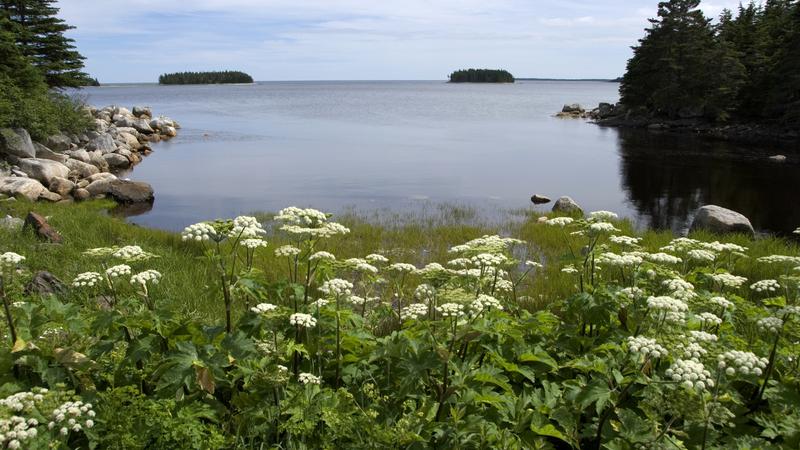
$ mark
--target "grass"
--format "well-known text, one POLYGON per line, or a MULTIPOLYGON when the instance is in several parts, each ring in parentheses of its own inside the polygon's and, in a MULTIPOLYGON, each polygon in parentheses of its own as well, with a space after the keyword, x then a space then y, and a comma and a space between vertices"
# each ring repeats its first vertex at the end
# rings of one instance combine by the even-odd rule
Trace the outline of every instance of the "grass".
MULTIPOLYGON (((221 319, 223 310, 218 282, 203 259, 200 247, 183 243, 178 233, 138 227, 106 213, 114 204, 105 200, 71 205, 1 201, 0 214, 23 218, 30 210, 48 216, 49 221, 64 237, 64 245, 44 244, 31 233, 0 229, 0 252, 11 251, 27 256, 26 265, 31 271, 48 270, 65 282, 71 281, 76 274, 100 268, 81 253, 89 248, 113 246, 137 245, 161 257, 141 267, 156 269, 165 275, 157 295, 185 314, 205 319, 221 319)), ((553 300, 562 299, 575 292, 575 276, 562 273, 560 260, 569 254, 562 229, 538 223, 539 214, 528 211, 513 211, 500 223, 483 223, 474 212, 461 206, 442 205, 420 213, 367 215, 354 212, 333 218, 352 229, 347 237, 330 239, 324 249, 343 259, 381 252, 393 262, 408 262, 419 266, 432 262, 446 263, 449 259, 448 248, 487 234, 496 234, 518 238, 527 243, 514 256, 521 261, 529 259, 545 263, 545 268, 519 291, 529 309, 541 309, 553 300)), ((774 254, 799 255, 800 251, 796 243, 781 238, 769 237, 752 240, 744 236, 730 235, 723 240, 750 247, 751 258, 740 260, 737 272, 751 280, 759 280, 766 276, 764 265, 755 263, 756 257, 774 254)), ((272 249, 289 242, 273 229, 267 237, 271 247, 260 252, 255 265, 274 281, 285 274, 286 263, 272 255, 272 249)), ((647 231, 641 235, 643 248, 654 250, 666 244, 675 237, 671 232, 647 231)), ((625 234, 634 235, 633 225, 625 220, 616 224, 625 234)), ((704 233, 691 235, 702 240, 721 239, 704 233)), ((261 218, 267 221, 272 215, 262 214, 261 218)), ((579 253, 580 248, 570 250, 579 253)))

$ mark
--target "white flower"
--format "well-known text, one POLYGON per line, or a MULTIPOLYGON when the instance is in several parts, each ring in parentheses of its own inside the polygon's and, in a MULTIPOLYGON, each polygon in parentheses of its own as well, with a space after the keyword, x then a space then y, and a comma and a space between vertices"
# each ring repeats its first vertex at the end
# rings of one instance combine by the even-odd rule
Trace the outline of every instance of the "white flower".
POLYGON ((733 303, 723 297, 712 297, 709 301, 725 309, 731 308, 733 305, 733 303))
POLYGON ((579 271, 572 265, 567 265, 561 269, 561 272, 568 274, 577 274, 579 271))
POLYGON ((471 262, 477 267, 489 266, 490 267, 497 266, 507 261, 507 257, 501 254, 497 254, 481 253, 471 258, 471 262))
POLYGON ((285 223, 280 229, 291 234, 306 235, 317 238, 325 238, 340 234, 346 234, 351 231, 342 225, 334 222, 328 222, 328 215, 315 209, 302 209, 295 207, 291 207, 281 210, 275 218, 276 221, 280 221, 285 223))
POLYGON ((365 257, 366 260, 374 264, 379 263, 386 263, 390 260, 384 256, 379 254, 370 254, 365 257))
POLYGON ((716 241, 709 243, 700 243, 701 247, 710 250, 718 252, 728 252, 735 253, 733 252, 744 253, 749 249, 747 247, 743 247, 736 244, 730 243, 721 243, 716 241))
POLYGON ((643 262, 641 257, 634 255, 620 255, 610 252, 604 252, 599 255, 597 259, 598 264, 621 268, 637 266, 643 262))
POLYGON ((435 263, 430 263, 421 269, 417 270, 414 272, 422 276, 431 275, 436 275, 443 272, 447 272, 447 268, 446 270, 441 264, 433 262, 435 263))
POLYGON ((655 339, 647 338, 643 336, 638 336, 636 337, 628 337, 627 340, 629 351, 632 353, 646 357, 653 358, 658 358, 667 356, 668 352, 663 346, 659 345, 655 339))
POLYGON ((620 245, 634 247, 638 245, 641 241, 641 238, 626 236, 622 236, 612 235, 609 239, 611 242, 620 245))
POLYGON ((273 304, 267 303, 261 303, 249 309, 254 313, 259 314, 265 314, 273 311, 277 309, 277 306, 273 304))
POLYGON ((676 347, 682 352, 684 358, 693 360, 698 361, 703 357, 708 354, 708 351, 704 348, 697 342, 692 342, 688 344, 679 343, 676 347))
POLYGON ((716 283, 723 287, 732 288, 738 288, 747 282, 747 278, 730 274, 731 273, 719 273, 717 274, 710 274, 709 277, 716 283))
POLYGON ((331 253, 324 251, 318 251, 310 256, 309 259, 310 260, 314 261, 318 260, 322 261, 324 260, 331 261, 335 261, 336 257, 331 253))
POLYGON ((0 255, 0 272, 7 268, 14 268, 27 258, 25 257, 13 252, 7 252, 0 255))
POLYGON ((703 325, 712 325, 710 326, 719 325, 722 323, 722 319, 718 317, 713 313, 703 312, 705 313, 700 313, 697 317, 703 325))
POLYGON ((549 219, 544 223, 551 226, 555 226, 564 227, 574 222, 574 219, 573 219, 569 217, 558 217, 550 219, 549 219))
POLYGON ((124 264, 111 267, 106 270, 106 274, 111 278, 126 276, 131 274, 131 267, 127 265, 124 264))
POLYGON ((316 308, 318 309, 323 307, 329 304, 329 300, 325 299, 318 299, 310 304, 311 306, 316 308))
POLYGON ((690 259, 702 262, 712 262, 716 259, 716 255, 712 252, 708 250, 698 249, 688 251, 687 255, 690 259))
POLYGON ((347 296, 351 294, 353 286, 353 284, 348 281, 341 279, 333 279, 323 283, 319 290, 324 293, 335 297, 342 296, 347 296))
POLYGON ((619 293, 624 296, 632 300, 636 299, 644 294, 644 290, 637 287, 630 287, 619 290, 619 293))
POLYGON ((284 245, 275 249, 274 253, 276 257, 293 257, 298 255, 302 252, 300 249, 290 245, 284 245))
POLYGON ((145 285, 149 283, 155 285, 159 283, 162 276, 160 272, 150 269, 152 270, 146 270, 137 274, 132 276, 131 280, 131 284, 141 285, 145 285))
POLYGON ((664 319, 669 322, 678 323, 682 323, 685 317, 685 312, 688 311, 688 305, 682 300, 666 296, 654 297, 652 296, 647 299, 648 308, 654 309, 664 314, 664 319))
POLYGON ((721 371, 723 368, 729 377, 741 372, 742 375, 750 375, 761 376, 768 363, 767 358, 760 358, 756 355, 750 352, 738 351, 728 351, 718 356, 718 367, 721 371))
POLYGON ((789 265, 794 266, 800 264, 800 257, 780 255, 769 255, 771 256, 761 257, 756 261, 767 264, 778 264, 789 265))
POLYGON ((290 316, 289 321, 291 325, 307 328, 312 328, 317 324, 317 320, 309 314, 301 313, 295 313, 290 316))
POLYGON ((713 334, 701 331, 693 330, 689 332, 689 340, 693 342, 705 342, 703 343, 716 342, 719 337, 713 334))
POLYGON ((672 240, 669 245, 668 245, 659 249, 662 251, 669 252, 678 252, 682 253, 702 245, 702 242, 690 238, 680 237, 672 240))
POLYGON ((351 295, 348 299, 348 301, 354 305, 359 306, 365 305, 368 302, 373 300, 373 298, 366 298, 354 295, 351 295))
POLYGON ((502 279, 498 280, 495 287, 496 287, 497 291, 501 292, 505 292, 508 293, 513 291, 514 287, 514 283, 509 280, 502 279))
POLYGON ((420 284, 415 290, 414 297, 421 301, 427 301, 433 298, 435 294, 435 289, 431 286, 427 284, 420 284))
POLYGON ((543 265, 541 263, 530 260, 527 260, 524 265, 533 269, 539 269, 543 268, 543 265))
POLYGON ((96 272, 86 272, 77 275, 72 284, 75 287, 93 287, 97 284, 103 282, 103 276, 96 272))
POLYGON ((669 291, 673 297, 684 300, 688 300, 694 298, 696 295, 694 291, 694 286, 690 283, 678 278, 666 280, 661 284, 669 291))
POLYGON ((594 211, 589 214, 592 219, 603 220, 614 220, 618 219, 618 215, 613 212, 601 210, 602 211, 594 211))
POLYGON ((783 325, 783 320, 779 318, 775 317, 768 317, 757 320, 757 327, 764 332, 774 333, 778 333, 782 329, 783 325))
POLYGON ((375 274, 378 273, 378 268, 368 263, 365 259, 357 258, 351 258, 347 260, 346 259, 345 264, 352 266, 356 271, 363 272, 367 272, 375 274))
POLYGON ((665 253, 654 253, 652 254, 648 254, 646 258, 651 262, 658 264, 678 264, 682 262, 681 258, 665 253))
POLYGON ((464 309, 463 305, 454 303, 445 303, 435 308, 440 314, 444 318, 451 317, 456 318, 464 314, 464 309))
POLYGON ((266 247, 267 243, 265 240, 257 238, 249 238, 241 241, 241 245, 247 248, 252 250, 257 248, 266 247))
POLYGON ((778 291, 781 287, 777 280, 771 279, 766 279, 753 283, 750 287, 750 289, 758 293, 769 293, 778 291))
POLYGON ((503 308, 499 301, 494 297, 485 294, 481 294, 472 302, 470 306, 473 311, 480 313, 485 310, 492 309, 503 310, 503 308))
POLYGON ((612 224, 607 222, 597 222, 589 225, 589 230, 593 233, 609 233, 621 231, 612 224))
POLYGON ((800 227, 799 227, 792 233, 800 235, 800 227))
POLYGON ((309 384, 313 384, 317 385, 321 384, 321 378, 309 373, 300 373, 298 377, 299 381, 303 384, 305 385, 309 384))
POLYGON ((427 305, 420 303, 415 303, 402 308, 400 314, 401 320, 416 320, 420 318, 425 317, 428 313, 428 309, 427 305))
POLYGON ((132 245, 130 246, 125 246, 115 251, 111 256, 115 258, 121 259, 127 261, 141 261, 149 259, 152 255, 145 252, 143 250, 140 246, 132 245))
POLYGON ((260 235, 266 234, 266 232, 255 217, 247 216, 238 216, 233 221, 233 226, 227 235, 232 238, 256 238, 260 235))
POLYGON ((687 389, 695 389, 700 391, 714 386, 714 382, 709 371, 705 369, 702 363, 694 360, 689 360, 677 359, 672 366, 665 371, 666 376, 674 381, 678 382, 687 389))
POLYGON ((403 263, 396 263, 389 266, 388 269, 393 271, 409 273, 413 272, 417 270, 415 266, 411 264, 403 263))
POLYGON ((800 315, 800 306, 789 306, 779 309, 776 313, 777 316, 794 315, 800 315))
POLYGON ((216 230, 208 223, 203 222, 201 223, 194 224, 185 228, 181 234, 183 241, 207 241, 216 237, 216 230))

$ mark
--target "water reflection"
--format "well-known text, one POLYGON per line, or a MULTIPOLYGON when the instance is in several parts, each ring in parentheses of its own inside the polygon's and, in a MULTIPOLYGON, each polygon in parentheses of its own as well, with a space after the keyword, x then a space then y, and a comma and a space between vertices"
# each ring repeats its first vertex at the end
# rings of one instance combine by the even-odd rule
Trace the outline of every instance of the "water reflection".
MULTIPOLYGON (((731 144, 726 142, 690 137, 630 130, 619 130, 620 171, 622 187, 630 204, 638 214, 640 225, 680 232, 687 228, 696 209, 707 204, 714 204, 738 211, 747 216, 758 230, 790 234, 800 223, 800 209, 796 208, 798 189, 798 152, 791 154, 788 162, 776 163, 769 160, 768 156, 777 152, 769 147, 731 144)), ((785 153, 788 149, 783 145, 780 150, 785 153)))

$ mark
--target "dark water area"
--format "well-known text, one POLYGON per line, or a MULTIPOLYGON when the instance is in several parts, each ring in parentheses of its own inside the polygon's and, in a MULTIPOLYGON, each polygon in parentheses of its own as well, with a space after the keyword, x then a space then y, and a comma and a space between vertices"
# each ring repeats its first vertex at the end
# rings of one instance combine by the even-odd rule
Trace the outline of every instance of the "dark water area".
POLYGON ((800 225, 800 211, 795 207, 800 179, 800 153, 795 145, 741 145, 692 137, 599 127, 580 120, 563 120, 552 117, 566 103, 595 104, 617 100, 617 83, 598 82, 521 81, 514 84, 449 84, 435 81, 387 82, 269 82, 252 85, 200 86, 119 85, 84 89, 82 93, 92 105, 145 105, 182 123, 178 138, 154 146, 155 152, 126 176, 153 184, 157 198, 151 210, 129 211, 133 223, 175 230, 195 222, 257 211, 274 211, 292 204, 336 213, 355 210, 370 214, 382 211, 415 213, 444 203, 465 206, 490 219, 508 210, 533 208, 528 199, 534 192, 552 197, 570 195, 587 210, 612 210, 644 227, 668 228, 680 232, 688 226, 697 207, 714 203, 746 214, 758 230, 788 234, 800 225), (771 162, 768 155, 786 154, 786 163, 771 162))

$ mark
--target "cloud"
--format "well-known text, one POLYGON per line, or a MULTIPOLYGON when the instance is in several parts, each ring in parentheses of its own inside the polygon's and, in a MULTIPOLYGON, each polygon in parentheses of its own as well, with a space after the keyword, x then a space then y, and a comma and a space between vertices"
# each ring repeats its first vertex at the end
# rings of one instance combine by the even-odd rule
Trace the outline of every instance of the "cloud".
MULTIPOLYGON (((405 0, 401 2, 368 0, 204 0, 163 2, 152 0, 104 1, 60 0, 61 16, 77 28, 70 33, 87 59, 87 70, 104 82, 151 81, 165 71, 234 68, 248 71, 261 80, 302 79, 443 79, 448 72, 466 66, 505 67, 518 76, 569 77, 616 77, 622 73, 632 45, 640 38, 649 18, 656 14, 657 1, 651 0, 493 0, 405 0)), ((725 7, 735 7, 739 2, 716 0, 704 5, 705 12, 716 15, 725 7)))

